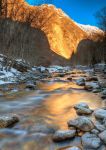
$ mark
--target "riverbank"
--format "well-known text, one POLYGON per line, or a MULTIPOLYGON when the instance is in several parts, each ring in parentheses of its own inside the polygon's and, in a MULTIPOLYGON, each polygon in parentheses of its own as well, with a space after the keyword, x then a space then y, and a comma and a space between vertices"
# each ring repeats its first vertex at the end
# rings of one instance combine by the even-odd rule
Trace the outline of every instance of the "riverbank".
MULTIPOLYGON (((95 69, 89 68, 85 66, 76 66, 76 68, 70 67, 53 66, 45 68, 46 67, 34 67, 26 72, 23 73, 16 70, 12 73, 13 69, 8 73, 2 74, 0 77, 3 82, 0 86, 1 95, 0 98, 0 114, 2 118, 1 123, 2 128, 0 130, 0 146, 1 150, 24 150, 31 149, 38 150, 42 149, 43 150, 47 149, 48 150, 57 150, 70 148, 71 146, 75 146, 81 148, 82 146, 81 138, 84 133, 80 132, 79 131, 77 135, 74 131, 73 134, 74 136, 68 139, 66 137, 64 140, 57 142, 56 140, 54 143, 54 136, 58 130, 64 130, 66 136, 66 131, 69 130, 67 123, 69 120, 73 120, 79 116, 83 112, 83 116, 86 116, 86 113, 89 113, 90 119, 93 112, 89 110, 95 110, 101 108, 106 108, 106 85, 105 81, 106 77, 105 70, 97 65, 95 69), (75 106, 81 103, 85 103, 91 108, 86 110, 85 108, 78 109, 76 114, 75 106), (5 75, 11 74, 13 74, 5 79, 5 75), (5 119, 8 117, 8 123, 5 119), (13 119, 15 115, 15 120, 13 119), (4 125, 3 120, 5 123, 4 125)), ((88 134, 86 138, 89 138, 88 134)))

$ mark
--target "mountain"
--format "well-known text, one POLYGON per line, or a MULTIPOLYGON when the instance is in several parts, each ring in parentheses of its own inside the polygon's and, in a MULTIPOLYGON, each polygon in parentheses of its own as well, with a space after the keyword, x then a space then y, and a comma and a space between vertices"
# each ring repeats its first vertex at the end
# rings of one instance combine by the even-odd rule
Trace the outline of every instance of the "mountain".
POLYGON ((86 32, 89 38, 94 40, 95 38, 100 36, 104 34, 104 32, 99 28, 95 26, 87 25, 85 25, 77 23, 78 26, 85 32, 86 32))
MULTIPOLYGON (((6 42, 7 40, 7 49, 9 44, 10 47, 9 50, 15 49, 14 50, 25 52, 28 51, 28 55, 34 55, 36 62, 35 64, 38 64, 38 60, 41 61, 43 56, 45 62, 48 58, 50 63, 50 60, 52 64, 58 60, 62 60, 60 62, 61 65, 65 62, 70 62, 70 59, 74 53, 76 53, 78 48, 80 44, 84 39, 95 40, 97 39, 96 36, 98 37, 97 33, 99 29, 94 30, 94 29, 87 26, 80 25, 75 22, 64 13, 61 9, 57 9, 55 6, 46 4, 39 6, 31 6, 27 4, 24 0, 6 0, 2 5, 2 20, 5 19, 5 23, 7 18, 8 22, 3 24, 3 21, 1 21, 1 25, 3 25, 1 32, 2 38, 2 44, 4 39, 5 46, 2 46, 2 50, 6 48, 6 42), (4 36, 4 31, 7 31, 8 36, 4 36), (9 41, 10 38, 13 41, 9 41), (8 28, 7 26, 6 24, 8 24, 8 28), (19 39, 18 41, 16 40, 19 39)), ((102 32, 98 32, 101 35, 102 32)))
POLYGON ((22 22, 26 22, 30 24, 31 26, 32 27, 40 29, 45 33, 48 39, 50 46, 51 50, 52 50, 59 55, 65 57, 63 58, 69 59, 74 51, 75 51, 78 43, 85 37, 86 37, 86 33, 73 21, 60 9, 58 9, 54 6, 52 5, 48 5, 34 6, 34 7, 29 5, 25 2, 22 0, 7 0, 7 17, 13 19, 11 20, 22 22))

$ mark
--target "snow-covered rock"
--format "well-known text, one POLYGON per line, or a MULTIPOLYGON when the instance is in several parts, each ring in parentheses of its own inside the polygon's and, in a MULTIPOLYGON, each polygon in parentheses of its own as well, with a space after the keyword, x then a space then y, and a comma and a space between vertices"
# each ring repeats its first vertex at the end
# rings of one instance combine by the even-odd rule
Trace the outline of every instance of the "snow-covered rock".
POLYGON ((89 35, 96 34, 103 34, 103 31, 99 28, 98 27, 89 25, 85 25, 77 23, 78 26, 89 35))

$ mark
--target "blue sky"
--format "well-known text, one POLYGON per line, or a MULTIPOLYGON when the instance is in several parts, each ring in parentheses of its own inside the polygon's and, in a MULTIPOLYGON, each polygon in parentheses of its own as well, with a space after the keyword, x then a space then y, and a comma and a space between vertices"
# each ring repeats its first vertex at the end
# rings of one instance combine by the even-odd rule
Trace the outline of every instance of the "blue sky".
POLYGON ((44 3, 44 1, 48 3, 51 3, 51 1, 52 1, 52 5, 53 4, 57 7, 62 9, 65 12, 74 20, 79 23, 84 24, 96 25, 97 27, 97 20, 96 20, 94 15, 96 12, 97 11, 103 7, 106 6, 106 0, 31 0, 26 0, 29 4, 33 5, 34 4, 36 5, 38 3, 44 3))

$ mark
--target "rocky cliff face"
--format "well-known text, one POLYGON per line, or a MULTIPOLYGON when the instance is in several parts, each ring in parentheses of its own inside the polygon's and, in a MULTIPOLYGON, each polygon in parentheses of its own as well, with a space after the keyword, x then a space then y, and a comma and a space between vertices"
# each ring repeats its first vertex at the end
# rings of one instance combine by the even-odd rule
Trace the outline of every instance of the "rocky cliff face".
POLYGON ((29 5, 22 0, 7 0, 7 17, 8 17, 15 21, 25 22, 29 23, 32 27, 37 28, 43 31, 46 35, 50 45, 51 50, 52 50, 59 55, 65 57, 63 58, 69 59, 74 51, 75 51, 78 44, 83 38, 86 38, 86 33, 67 16, 62 10, 54 8, 56 7, 52 5, 45 5, 37 6, 33 7, 29 5))
MULTIPOLYGON (((8 0, 6 1, 7 3, 3 0, 2 8, 2 18, 8 18, 11 20, 9 26, 9 30, 14 32, 9 35, 8 33, 8 38, 15 39, 12 41, 14 42, 6 42, 12 44, 11 49, 13 48, 18 50, 22 49, 22 51, 26 51, 27 48, 29 54, 29 49, 32 49, 33 54, 36 54, 35 58, 37 63, 39 57, 39 61, 41 61, 42 57, 43 56, 45 60, 49 59, 52 63, 56 61, 56 59, 59 60, 66 62, 65 58, 66 59, 70 59, 72 55, 72 54, 76 52, 81 41, 88 39, 93 40, 98 39, 94 37, 96 37, 97 33, 102 34, 103 34, 103 32, 99 30, 94 30, 90 28, 84 26, 78 24, 68 17, 61 9, 57 9, 55 6, 51 5, 31 6, 27 4, 24 0, 8 0), (18 25, 18 31, 17 29, 17 25, 12 22, 19 22, 20 24, 24 24, 28 25, 28 30, 26 26, 18 25), (17 46, 21 43, 25 43, 19 47, 17 46), (43 42, 46 40, 48 42, 43 42), (16 44, 14 41, 17 41, 16 44), (13 36, 14 38, 11 37, 13 36), (24 37, 23 39, 21 38, 24 37), (34 42, 35 39, 35 44, 34 42), (18 43, 20 40, 19 44, 18 43)), ((4 25, 3 27, 5 31, 7 27, 4 25)), ((5 41, 4 37, 2 36, 1 40, 2 39, 4 39, 4 43, 5 41)), ((3 32, 2 34, 3 36, 4 31, 0 31, 3 32)), ((8 44, 7 45, 8 48, 8 44)))

